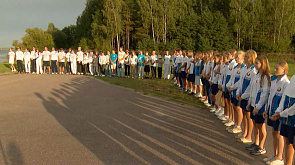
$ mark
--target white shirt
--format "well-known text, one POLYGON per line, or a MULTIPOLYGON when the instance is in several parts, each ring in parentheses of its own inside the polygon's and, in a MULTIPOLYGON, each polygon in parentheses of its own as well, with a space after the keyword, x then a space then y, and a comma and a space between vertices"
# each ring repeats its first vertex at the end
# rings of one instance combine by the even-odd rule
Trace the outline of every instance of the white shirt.
POLYGON ((24 55, 22 51, 17 51, 16 54, 16 60, 20 60, 23 61, 24 55))
POLYGON ((30 56, 31 58, 30 53, 31 52, 24 52, 24 60, 26 61, 30 61, 30 56))
POLYGON ((60 52, 58 55, 59 59, 59 62, 65 62, 65 53, 64 52, 60 52))
POLYGON ((70 60, 72 63, 76 63, 77 59, 77 55, 73 53, 72 52, 70 56, 70 60))
POLYGON ((83 53, 84 52, 80 51, 78 52, 77 53, 77 61, 80 61, 78 62, 83 61, 83 53))
POLYGON ((193 63, 194 58, 192 57, 190 58, 188 58, 187 63, 187 68, 189 68, 189 74, 193 74, 194 72, 194 61, 193 63))
MULTIPOLYGON (((182 58, 181 61, 181 66, 188 62, 188 57, 186 56, 182 58)), ((188 65, 186 67, 182 67, 181 70, 181 71, 185 71, 188 65)))
POLYGON ((69 52, 65 55, 68 63, 69 62, 70 62, 71 53, 69 52))
POLYGON ((222 75, 218 74, 217 74, 213 72, 218 71, 220 64, 216 65, 212 70, 211 75, 209 81, 210 81, 214 84, 218 84, 219 77, 222 75))
POLYGON ((109 55, 105 55, 106 57, 106 64, 109 63, 110 63, 110 59, 109 55))
POLYGON ((57 62, 58 58, 58 55, 56 51, 52 51, 51 54, 51 60, 56 60, 57 62))
POLYGON ((92 64, 93 62, 93 56, 89 55, 88 58, 88 63, 92 64))
POLYGON ((36 56, 35 51, 31 51, 31 57, 29 58, 33 59, 36 59, 36 56))
POLYGON ((83 59, 82 63, 83 65, 88 63, 88 58, 86 54, 85 58, 83 55, 83 59))
POLYGON ((36 59, 37 60, 41 61, 42 59, 43 54, 41 52, 37 53, 38 52, 35 53, 36 59))
POLYGON ((164 58, 164 64, 169 65, 170 63, 171 55, 165 55, 164 58))
POLYGON ((102 65, 106 64, 106 57, 107 56, 103 55, 99 57, 99 64, 103 64, 102 65))
POLYGON ((256 67, 252 66, 250 67, 245 70, 241 72, 241 78, 239 83, 239 87, 237 91, 237 95, 240 95, 242 99, 244 99, 248 100, 248 99, 250 96, 250 85, 251 81, 255 76, 257 73, 256 67), (245 88, 246 86, 246 89, 243 89, 243 87, 245 88))
POLYGON ((12 51, 9 52, 9 57, 10 59, 14 59, 15 55, 16 54, 12 51))
POLYGON ((156 65, 157 55, 151 55, 150 59, 151 57, 151 66, 156 67, 156 65))
POLYGON ((50 59, 50 52, 48 51, 43 51, 42 55, 43 53, 43 61, 49 61, 50 59))
POLYGON ((136 65, 137 63, 137 56, 135 55, 134 54, 133 58, 131 54, 129 57, 129 63, 132 65, 136 65))
POLYGON ((118 60, 120 64, 124 64, 124 58, 123 58, 125 54, 124 50, 123 52, 118 52, 118 60), (123 59, 122 59, 123 58, 123 59), (121 60, 120 60, 121 59, 121 60))

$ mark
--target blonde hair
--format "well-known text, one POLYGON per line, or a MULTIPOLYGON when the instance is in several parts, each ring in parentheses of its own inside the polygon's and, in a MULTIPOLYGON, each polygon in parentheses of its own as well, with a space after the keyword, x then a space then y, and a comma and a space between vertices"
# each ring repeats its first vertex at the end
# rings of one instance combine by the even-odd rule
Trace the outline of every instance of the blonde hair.
POLYGON ((276 64, 282 67, 285 71, 286 76, 288 74, 289 66, 288 68, 288 63, 285 61, 280 61, 276 64))
POLYGON ((191 56, 192 58, 194 54, 193 51, 188 51, 187 56, 191 58, 191 56))
POLYGON ((261 74, 260 85, 261 89, 262 87, 262 86, 264 82, 263 83, 264 79, 264 76, 266 76, 268 81, 268 86, 271 86, 270 73, 271 75, 269 63, 267 57, 263 55, 261 55, 256 58, 261 64, 261 69, 259 70, 262 70, 261 74))
POLYGON ((252 65, 256 62, 255 61, 256 57, 257 59, 257 55, 256 51, 252 50, 248 50, 246 53, 248 63, 249 61, 251 66, 252 65))
POLYGON ((239 51, 235 54, 239 57, 245 57, 245 52, 243 51, 239 51))

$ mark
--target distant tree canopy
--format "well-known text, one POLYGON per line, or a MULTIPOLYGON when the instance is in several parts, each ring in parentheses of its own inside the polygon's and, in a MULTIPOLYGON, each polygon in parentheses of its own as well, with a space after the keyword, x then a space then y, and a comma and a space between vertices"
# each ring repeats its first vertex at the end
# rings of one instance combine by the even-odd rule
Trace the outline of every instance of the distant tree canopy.
MULTIPOLYGON (((52 36, 54 44, 57 48, 65 48, 81 46, 85 49, 92 49, 105 50, 122 46, 126 49, 139 49, 150 50, 155 49, 159 50, 179 48, 183 49, 199 51, 212 50, 227 50, 231 48, 242 49, 252 49, 262 52, 276 52, 293 51, 295 44, 294 38, 295 28, 295 0, 191 0, 87 0, 85 9, 77 19, 76 24, 65 27, 61 30, 55 28, 51 22, 47 30, 44 34, 48 39, 48 34, 52 36)), ((39 42, 28 39, 22 43, 25 46, 32 45, 39 42)), ((27 32, 24 37, 33 35, 27 32)), ((45 45, 50 43, 45 40, 45 45)))

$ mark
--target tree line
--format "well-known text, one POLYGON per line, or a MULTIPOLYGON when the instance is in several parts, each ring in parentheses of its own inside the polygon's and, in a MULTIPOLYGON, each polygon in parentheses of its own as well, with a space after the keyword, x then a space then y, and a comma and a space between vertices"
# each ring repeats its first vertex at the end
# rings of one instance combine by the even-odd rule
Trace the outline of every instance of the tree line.
POLYGON ((22 40, 24 42, 13 41, 13 46, 19 46, 30 47, 33 45, 42 47, 47 46, 54 46, 58 48, 67 48, 80 46, 84 49, 109 50, 113 48, 117 49, 122 46, 126 49, 161 50, 171 50, 177 48, 198 51, 217 50, 221 51, 233 48, 246 50, 253 49, 259 52, 290 52, 294 51, 295 41, 295 0, 87 0, 85 8, 81 15, 77 17, 76 25, 69 25, 60 30, 50 23, 46 31, 38 28, 26 29, 26 33, 22 40))

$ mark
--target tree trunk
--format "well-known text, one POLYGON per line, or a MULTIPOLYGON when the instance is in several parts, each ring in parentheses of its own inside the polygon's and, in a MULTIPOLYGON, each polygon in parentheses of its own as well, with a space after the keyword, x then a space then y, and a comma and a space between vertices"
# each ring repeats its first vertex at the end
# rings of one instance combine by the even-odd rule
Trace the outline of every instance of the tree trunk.
POLYGON ((151 24, 152 28, 152 33, 154 45, 155 45, 155 41, 156 43, 155 39, 155 35, 154 24, 153 11, 152 0, 150 0, 150 10, 152 22, 151 24))
POLYGON ((282 0, 282 9, 281 13, 282 11, 280 23, 279 28, 278 35, 277 39, 278 38, 277 40, 279 41, 281 32, 282 24, 283 24, 284 14, 285 4, 285 0, 282 0))

